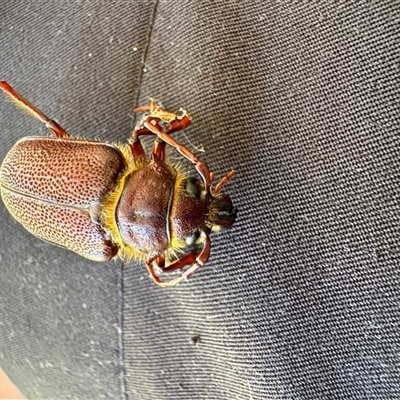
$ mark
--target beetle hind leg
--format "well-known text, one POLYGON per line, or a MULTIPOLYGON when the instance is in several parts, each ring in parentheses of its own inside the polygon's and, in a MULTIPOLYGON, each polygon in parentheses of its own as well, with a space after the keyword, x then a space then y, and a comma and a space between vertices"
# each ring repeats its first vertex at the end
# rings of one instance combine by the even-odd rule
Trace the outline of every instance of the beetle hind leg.
POLYGON ((0 81, 0 87, 9 98, 20 108, 35 118, 39 120, 44 123, 49 130, 57 137, 64 138, 69 138, 70 136, 58 123, 50 119, 41 111, 35 106, 23 97, 17 92, 5 81, 0 81))

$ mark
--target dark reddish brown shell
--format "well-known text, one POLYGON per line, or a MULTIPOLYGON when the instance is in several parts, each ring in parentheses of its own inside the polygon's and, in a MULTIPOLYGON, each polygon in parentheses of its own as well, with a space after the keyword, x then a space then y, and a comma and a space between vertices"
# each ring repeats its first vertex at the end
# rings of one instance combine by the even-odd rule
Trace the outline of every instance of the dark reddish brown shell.
POLYGON ((112 239, 111 235, 100 219, 102 202, 106 196, 114 191, 127 166, 124 156, 118 148, 103 143, 72 139, 28 137, 17 142, 9 152, 3 162, 0 171, 1 194, 4 202, 11 214, 29 231, 39 238, 72 250, 88 258, 99 261, 112 259, 118 252, 118 246, 112 239))
POLYGON ((157 160, 149 163, 146 167, 134 172, 126 179, 124 189, 121 195, 115 212, 119 233, 123 242, 127 244, 132 248, 151 257, 164 252, 171 246, 170 227, 170 211, 172 200, 174 196, 174 187, 177 176, 177 172, 161 161, 157 160))

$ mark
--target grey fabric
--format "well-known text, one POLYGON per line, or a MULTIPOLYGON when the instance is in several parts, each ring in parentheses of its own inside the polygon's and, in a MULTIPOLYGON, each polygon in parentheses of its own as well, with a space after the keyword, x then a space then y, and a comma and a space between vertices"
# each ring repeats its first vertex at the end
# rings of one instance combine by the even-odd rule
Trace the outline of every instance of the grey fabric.
MULTIPOLYGON (((152 284, 143 265, 119 262, 97 264, 33 238, 0 207, 0 366, 29 399, 358 399, 399 398, 399 198, 399 9, 396 2, 313 3, 249 1, 121 1, 107 2, 5 1, 0 10, 1 77, 46 113, 60 122, 71 134, 111 141, 125 141, 134 125, 133 108, 153 96, 169 108, 185 107, 194 118, 190 129, 173 135, 208 163, 219 178, 233 167, 238 173, 225 188, 240 211, 232 230, 213 236, 211 260, 192 280, 175 288, 163 289, 152 284)), ((1 159, 16 140, 26 135, 46 134, 46 128, 5 101, 0 101, 1 159)))

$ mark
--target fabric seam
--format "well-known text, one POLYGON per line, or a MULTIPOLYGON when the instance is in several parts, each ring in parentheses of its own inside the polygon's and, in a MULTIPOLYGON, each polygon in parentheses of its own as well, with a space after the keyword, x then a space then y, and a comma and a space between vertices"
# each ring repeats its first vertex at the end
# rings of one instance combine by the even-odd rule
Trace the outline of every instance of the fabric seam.
MULTIPOLYGON (((144 72, 145 67, 148 54, 150 46, 155 20, 157 10, 159 2, 159 0, 157 0, 154 4, 153 12, 152 12, 148 30, 146 39, 146 43, 143 54, 142 60, 141 62, 142 66, 140 70, 138 84, 138 88, 136 97, 135 102, 135 107, 138 107, 139 103, 144 72)), ((134 116, 134 127, 136 124, 136 113, 134 116)))
MULTIPOLYGON (((127 386, 126 381, 125 356, 123 335, 124 329, 123 311, 124 301, 123 295, 124 281, 124 263, 122 263, 121 268, 119 290, 120 301, 118 326, 120 358, 121 374, 121 389, 124 400, 128 400, 128 394, 126 390, 127 386)), ((151 15, 146 40, 146 44, 144 50, 139 74, 137 94, 135 101, 135 107, 137 107, 139 102, 145 66, 150 46, 156 14, 159 2, 159 0, 156 0, 151 15)), ((134 114, 133 125, 134 127, 136 124, 136 114, 134 114)))

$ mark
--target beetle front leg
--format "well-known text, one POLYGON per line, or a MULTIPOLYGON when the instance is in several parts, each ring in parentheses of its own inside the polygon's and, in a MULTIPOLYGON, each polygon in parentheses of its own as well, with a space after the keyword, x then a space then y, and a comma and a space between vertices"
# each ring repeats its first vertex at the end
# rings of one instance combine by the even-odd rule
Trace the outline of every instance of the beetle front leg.
POLYGON ((164 283, 156 273, 154 269, 154 267, 161 268, 161 264, 164 264, 165 260, 163 258, 161 259, 158 257, 155 259, 148 260, 146 266, 150 275, 154 282, 155 283, 161 286, 164 286, 164 283))
POLYGON ((148 270, 154 282, 163 287, 169 287, 174 286, 192 277, 194 273, 208 261, 211 248, 211 242, 208 234, 205 234, 203 247, 199 255, 196 257, 194 253, 190 253, 186 255, 181 259, 177 260, 168 266, 163 268, 162 265, 165 260, 158 257, 148 262, 147 265, 148 270), (177 269, 181 269, 191 264, 191 266, 176 278, 166 282, 163 282, 159 276, 155 273, 154 268, 161 269, 163 273, 171 272, 177 269))
POLYGON ((0 81, 0 87, 4 92, 16 105, 35 118, 39 120, 44 123, 49 130, 57 137, 64 138, 69 138, 70 136, 58 123, 50 119, 42 112, 35 106, 23 97, 17 92, 5 81, 0 81))
POLYGON ((167 274, 177 270, 183 269, 185 266, 190 265, 196 263, 196 257, 195 253, 191 252, 190 252, 180 259, 179 259, 175 261, 171 264, 166 267, 162 267, 162 272, 167 274))

